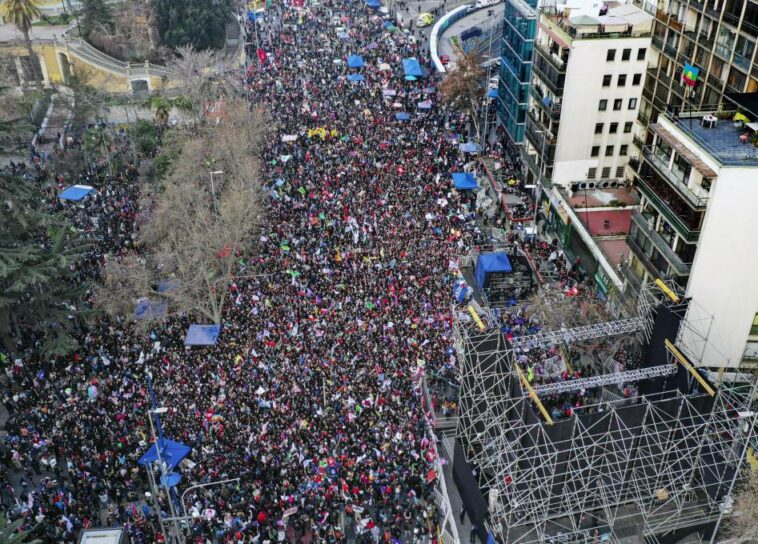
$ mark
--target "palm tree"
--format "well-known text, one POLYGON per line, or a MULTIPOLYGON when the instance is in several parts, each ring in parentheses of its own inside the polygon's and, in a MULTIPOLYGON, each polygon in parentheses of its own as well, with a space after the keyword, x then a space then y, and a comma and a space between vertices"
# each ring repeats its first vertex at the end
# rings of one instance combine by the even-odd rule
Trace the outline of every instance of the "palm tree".
POLYGON ((2 0, 2 4, 0 4, 0 12, 7 21, 12 23, 23 33, 26 47, 29 54, 33 78, 39 87, 41 87, 41 81, 38 72, 38 66, 35 61, 36 57, 33 51, 31 40, 29 33, 33 19, 41 17, 38 0, 2 0))

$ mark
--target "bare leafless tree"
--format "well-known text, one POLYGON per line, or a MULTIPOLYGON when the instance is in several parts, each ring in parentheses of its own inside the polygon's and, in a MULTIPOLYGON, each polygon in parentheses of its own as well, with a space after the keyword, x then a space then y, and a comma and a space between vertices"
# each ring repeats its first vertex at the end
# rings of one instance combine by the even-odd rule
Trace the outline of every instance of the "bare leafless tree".
POLYGON ((177 56, 168 66, 173 72, 173 79, 179 80, 181 91, 192 103, 196 117, 201 114, 203 105, 209 101, 233 96, 235 88, 239 88, 239 83, 234 80, 236 76, 221 52, 214 50, 197 50, 188 44, 177 49, 177 56))
POLYGON ((729 544, 745 544, 758 542, 758 471, 751 470, 746 484, 740 492, 737 498, 732 518, 729 520, 726 532, 729 539, 729 544))
POLYGON ((456 52, 457 61, 455 66, 440 85, 441 96, 445 103, 458 110, 468 113, 469 117, 473 123, 478 137, 480 133, 480 128, 478 120, 478 109, 483 106, 486 89, 485 71, 481 64, 481 59, 477 51, 465 52, 459 47, 456 52))
POLYGON ((143 250, 140 257, 123 258, 107 264, 104 285, 96 294, 100 308, 112 314, 131 315, 136 301, 143 298, 167 303, 170 312, 184 311, 217 323, 221 322, 229 284, 238 270, 240 258, 249 255, 262 217, 263 194, 259 182, 258 148, 265 132, 262 114, 249 111, 245 102, 230 102, 227 115, 220 125, 203 125, 196 137, 186 140, 163 186, 163 191, 157 194, 140 233, 139 241, 143 250), (159 280, 169 280, 173 288, 158 290, 159 280), (210 171, 222 171, 211 186, 210 171))

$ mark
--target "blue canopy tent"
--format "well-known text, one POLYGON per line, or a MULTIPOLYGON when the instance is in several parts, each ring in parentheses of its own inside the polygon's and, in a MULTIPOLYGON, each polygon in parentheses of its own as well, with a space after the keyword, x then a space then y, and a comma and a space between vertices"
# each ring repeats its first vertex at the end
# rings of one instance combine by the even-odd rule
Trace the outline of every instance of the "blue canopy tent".
POLYGON ((361 82, 365 80, 364 76, 360 74, 351 74, 347 76, 347 80, 353 82, 361 82))
POLYGON ((498 93, 497 89, 490 89, 488 92, 487 96, 490 98, 497 98, 498 94, 498 93))
POLYGON ((395 114, 396 121, 397 120, 402 121, 406 121, 410 119, 410 114, 405 112, 400 112, 395 114))
POLYGON ((191 325, 185 338, 184 344, 187 346, 206 345, 215 345, 218 339, 220 332, 220 325, 202 325, 195 324, 191 325))
POLYGON ((407 58, 402 60, 403 69, 406 76, 412 76, 416 78, 420 78, 424 77, 424 74, 418 60, 415 58, 407 58))
POLYGON ((491 274, 495 273, 512 272, 512 267, 506 252, 497 252, 495 253, 484 253, 479 255, 476 266, 475 275, 476 282, 479 288, 484 288, 487 278, 491 274))
POLYGON ((481 151, 481 146, 474 142, 467 142, 459 145, 460 151, 466 153, 477 153, 481 151))
POLYGON ((474 190, 478 189, 478 185, 475 177, 473 173, 453 173, 452 177, 455 189, 460 190, 474 190))
POLYGON ((372 9, 378 9, 382 6, 379 0, 365 0, 365 2, 366 6, 372 9))
POLYGON ((66 189, 59 194, 59 198, 65 200, 76 201, 80 201, 89 195, 97 192, 93 187, 85 185, 74 185, 66 189))
POLYGON ((143 298, 138 301, 135 308, 134 315, 135 319, 139 320, 146 319, 156 319, 164 316, 167 311, 167 303, 153 302, 146 298, 143 298))
POLYGON ((359 69, 359 68, 363 67, 364 63, 362 57, 359 55, 350 55, 347 59, 347 63, 349 68, 359 69))
POLYGON ((163 438, 159 438, 156 443, 151 446, 138 460, 138 464, 145 465, 158 461, 158 451, 157 446, 160 445, 160 457, 161 461, 165 462, 167 466, 167 471, 172 471, 191 451, 190 447, 182 443, 163 438))

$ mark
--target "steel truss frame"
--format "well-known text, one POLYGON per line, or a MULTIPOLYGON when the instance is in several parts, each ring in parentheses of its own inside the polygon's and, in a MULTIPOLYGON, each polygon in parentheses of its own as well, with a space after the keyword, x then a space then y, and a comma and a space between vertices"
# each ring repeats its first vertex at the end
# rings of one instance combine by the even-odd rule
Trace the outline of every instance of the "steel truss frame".
MULTIPOLYGON (((457 435, 468 461, 478 468, 480 488, 489 489, 490 515, 489 529, 503 542, 514 544, 594 542, 594 528, 609 536, 612 543, 631 536, 651 536, 720 519, 736 483, 743 477, 747 450, 756 428, 755 416, 749 410, 751 400, 758 394, 758 380, 719 384, 713 398, 696 387, 692 377, 686 377, 692 387, 687 394, 677 389, 626 399, 604 389, 600 403, 576 409, 574 417, 558 420, 551 427, 540 419, 517 376, 514 349, 498 330, 480 331, 455 320, 453 325, 460 366, 460 407, 457 435)), ((578 385, 596 387, 652 376, 648 372, 670 375, 676 369, 674 356, 668 353, 668 363, 634 376, 635 371, 606 376, 567 382, 573 386, 535 386, 540 395, 575 389, 578 385)), ((667 299, 646 286, 639 302, 640 317, 632 323, 649 338, 652 331, 652 309, 667 299)), ((559 343, 567 340, 566 331, 556 331, 559 343)), ((623 327, 606 325, 605 330, 611 333, 623 327)), ((683 350, 690 358, 694 350, 683 350)))

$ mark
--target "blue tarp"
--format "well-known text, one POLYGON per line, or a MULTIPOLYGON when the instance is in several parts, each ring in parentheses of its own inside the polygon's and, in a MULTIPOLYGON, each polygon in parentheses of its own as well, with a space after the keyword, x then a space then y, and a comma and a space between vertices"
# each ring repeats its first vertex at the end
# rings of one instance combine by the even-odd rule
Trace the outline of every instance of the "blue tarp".
POLYGON ((365 4, 370 8, 375 9, 377 9, 382 6, 379 0, 365 0, 365 4))
POLYGON ((497 89, 490 89, 487 96, 490 98, 495 98, 498 96, 498 92, 497 89))
POLYGON ((355 69, 363 67, 364 63, 362 57, 359 55, 350 55, 347 59, 347 63, 349 68, 355 68, 355 69))
POLYGON ((347 80, 353 82, 361 82, 365 79, 363 75, 359 74, 351 74, 347 76, 347 80))
POLYGON ((196 345, 216 345, 220 331, 220 325, 202 325, 192 324, 185 338, 184 344, 189 346, 196 345))
POLYGON ((154 319, 162 317, 166 314, 167 308, 167 304, 163 303, 149 301, 151 300, 144 298, 138 301, 135 308, 134 316, 136 320, 149 319, 154 319))
POLYGON ((481 146, 474 142, 467 142, 459 145, 460 151, 466 153, 476 153, 481 151, 481 146))
POLYGON ((460 190, 474 190, 478 188, 478 185, 474 174, 470 173, 453 173, 452 177, 455 189, 460 190))
POLYGON ((395 113, 395 118, 398 120, 402 121, 406 121, 410 119, 410 114, 405 112, 395 113))
POLYGON ((412 76, 418 78, 424 77, 424 75, 418 60, 415 58, 407 58, 402 60, 403 68, 406 76, 412 76))
POLYGON ((180 283, 176 280, 166 279, 168 280, 160 280, 157 287, 157 291, 162 293, 163 292, 171 292, 176 290, 180 283))
POLYGON ((97 192, 93 187, 85 185, 76 185, 69 187, 60 193, 59 198, 61 199, 73 201, 79 201, 83 199, 89 195, 97 192))
POLYGON ((166 463, 167 467, 167 471, 171 471, 190 453, 191 448, 181 443, 170 440, 165 439, 158 439, 157 443, 152 445, 138 460, 138 464, 145 465, 154 462, 158 460, 157 444, 161 445, 160 457, 162 461, 166 463))
POLYGON ((512 272, 512 266, 506 253, 501 252, 495 253, 484 253, 479 255, 476 266, 475 275, 476 282, 480 289, 483 288, 488 274, 500 272, 512 272))

